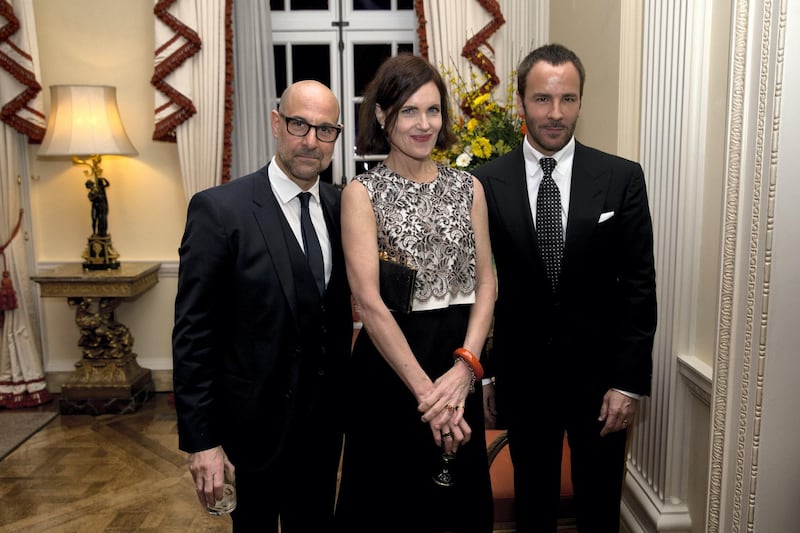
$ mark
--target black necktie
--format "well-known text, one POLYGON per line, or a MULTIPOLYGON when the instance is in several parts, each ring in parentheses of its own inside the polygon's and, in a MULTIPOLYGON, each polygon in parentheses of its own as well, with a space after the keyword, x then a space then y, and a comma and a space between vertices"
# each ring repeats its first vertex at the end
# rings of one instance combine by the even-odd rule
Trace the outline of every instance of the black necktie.
POLYGON ((325 280, 323 258, 321 247, 310 217, 309 204, 311 193, 307 192, 301 192, 298 196, 300 200, 301 208, 301 230, 304 248, 307 260, 318 287, 320 294, 324 294, 325 288, 325 280))
POLYGON ((552 172, 556 165, 556 160, 552 158, 543 158, 538 161, 543 171, 543 177, 538 191, 536 209, 536 228, 538 240, 547 275, 550 281, 553 292, 555 292, 558 284, 563 252, 563 242, 560 191, 552 178, 552 172))

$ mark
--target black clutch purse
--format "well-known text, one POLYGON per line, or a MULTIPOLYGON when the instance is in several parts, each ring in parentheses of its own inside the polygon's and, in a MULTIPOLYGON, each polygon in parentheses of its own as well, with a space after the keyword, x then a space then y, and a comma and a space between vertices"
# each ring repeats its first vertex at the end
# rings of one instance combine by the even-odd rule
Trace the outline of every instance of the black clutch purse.
POLYGON ((388 258, 387 252, 382 252, 379 257, 379 271, 380 293, 384 302, 390 310, 406 314, 411 312, 416 275, 416 269, 388 258))

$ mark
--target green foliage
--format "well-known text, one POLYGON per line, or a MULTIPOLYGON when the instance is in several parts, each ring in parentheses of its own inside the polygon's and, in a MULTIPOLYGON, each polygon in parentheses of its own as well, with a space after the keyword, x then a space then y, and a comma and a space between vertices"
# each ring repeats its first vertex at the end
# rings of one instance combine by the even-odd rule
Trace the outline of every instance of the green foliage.
POLYGON ((525 124, 516 111, 513 89, 510 85, 502 105, 495 101, 491 93, 481 91, 485 83, 478 83, 477 76, 473 75, 469 84, 458 74, 443 68, 443 75, 450 85, 452 99, 461 103, 461 108, 453 110, 454 123, 453 128, 457 141, 448 151, 434 150, 433 158, 455 168, 469 170, 509 152, 521 144, 525 131, 525 124))

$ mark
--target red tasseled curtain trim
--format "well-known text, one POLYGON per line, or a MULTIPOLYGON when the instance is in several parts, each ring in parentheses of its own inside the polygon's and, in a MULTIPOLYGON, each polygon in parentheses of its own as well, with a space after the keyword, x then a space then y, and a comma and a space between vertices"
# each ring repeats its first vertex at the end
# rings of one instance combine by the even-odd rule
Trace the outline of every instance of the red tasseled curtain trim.
MULTIPOLYGON (((8 393, 0 393, 0 407, 12 409, 38 406, 50 402, 53 398, 46 388, 42 389, 34 392, 8 393)), ((41 379, 33 380, 22 383, 15 383, 10 381, 0 382, 0 385, 11 386, 22 384, 29 388, 31 384, 40 383, 44 383, 45 379, 41 379)))
POLYGON ((471 115, 470 100, 479 94, 490 93, 499 82, 493 62, 478 48, 483 44, 493 53, 495 52, 487 40, 505 23, 504 18, 497 0, 478 0, 481 6, 492 16, 492 20, 483 27, 479 32, 469 39, 462 50, 462 55, 486 74, 486 82, 473 93, 467 94, 462 101, 461 108, 466 115, 471 115))
MULTIPOLYGON (((166 82, 165 78, 191 57, 200 51, 202 43, 198 34, 167 11, 176 0, 159 0, 155 5, 154 14, 176 34, 174 38, 155 51, 157 55, 179 38, 185 39, 186 43, 159 64, 155 69, 151 84, 168 98, 168 102, 162 107, 156 110, 156 114, 166 107, 175 106, 177 110, 155 124, 153 140, 172 142, 176 141, 175 129, 195 114, 196 109, 192 101, 166 82)), ((225 78, 223 144, 221 179, 222 183, 228 182, 231 177, 232 147, 231 140, 233 128, 234 113, 233 98, 234 94, 233 85, 234 74, 233 69, 233 31, 232 24, 233 0, 225 0, 225 78)))
POLYGON ((226 0, 225 9, 225 88, 223 146, 222 163, 222 171, 221 182, 226 184, 231 178, 232 148, 232 137, 234 114, 234 106, 233 102, 234 92, 233 33, 232 22, 233 0, 226 0))
POLYGON ((417 32, 419 43, 419 50, 421 57, 428 59, 428 51, 427 34, 426 30, 427 20, 425 19, 424 6, 423 0, 415 0, 414 7, 418 22, 417 32))
POLYGON ((481 92, 490 92, 500 81, 496 73, 493 62, 486 57, 479 49, 480 45, 484 45, 494 53, 493 49, 487 40, 505 23, 499 4, 497 0, 478 0, 481 6, 492 16, 492 20, 479 31, 479 32, 469 39, 462 50, 462 56, 466 58, 473 64, 485 72, 487 76, 487 80, 481 89, 481 92))
MULTIPOLYGON (((478 49, 484 44, 491 52, 495 52, 487 40, 505 23, 498 0, 477 0, 482 7, 492 16, 492 20, 477 33, 467 41, 462 50, 462 55, 486 74, 486 82, 477 90, 478 94, 490 92, 499 82, 493 62, 478 49)), ((417 32, 419 43, 419 54, 428 60, 428 48, 426 27, 427 23, 425 17, 423 0, 415 0, 414 8, 418 23, 417 32)), ((462 104, 462 108, 468 111, 470 94, 462 104)))
POLYGON ((180 37, 185 39, 186 43, 156 66, 151 82, 154 87, 166 96, 169 102, 165 105, 174 105, 179 109, 155 124, 153 140, 172 142, 176 141, 175 128, 187 120, 196 113, 196 109, 190 99, 165 82, 165 78, 187 60, 201 50, 201 40, 198 34, 171 14, 168 10, 175 0, 159 0, 154 7, 154 15, 175 32, 176 36, 156 51, 156 56, 166 47, 180 37))
MULTIPOLYGON (((44 124, 45 118, 43 113, 27 106, 41 91, 41 87, 35 78, 35 74, 25 68, 7 54, 0 50, 0 68, 6 71, 21 84, 26 87, 23 91, 0 108, 0 120, 28 137, 30 143, 40 143, 45 133, 45 128, 22 118, 18 113, 22 110, 40 117, 44 124)), ((32 56, 15 45, 11 38, 20 28, 19 20, 14 14, 12 4, 4 0, 0 0, 0 18, 5 19, 6 23, 0 27, 0 43, 7 46, 20 56, 30 61, 32 56)))

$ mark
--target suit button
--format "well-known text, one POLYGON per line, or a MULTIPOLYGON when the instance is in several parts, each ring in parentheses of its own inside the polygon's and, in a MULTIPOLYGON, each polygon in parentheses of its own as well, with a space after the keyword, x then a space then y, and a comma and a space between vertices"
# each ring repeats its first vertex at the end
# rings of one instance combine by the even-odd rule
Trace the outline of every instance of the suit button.
POLYGON ((317 375, 321 377, 325 375, 325 370, 323 368, 319 368, 317 371, 317 375))
POLYGON ((294 391, 293 389, 288 389, 285 394, 285 396, 287 399, 291 399, 293 395, 294 391))
POLYGON ((327 350, 325 346, 320 346, 320 353, 323 357, 324 356, 327 354, 327 350))
POLYGON ((294 353, 294 357, 298 358, 299 357, 302 355, 302 348, 298 346, 298 347, 295 348, 294 353))

